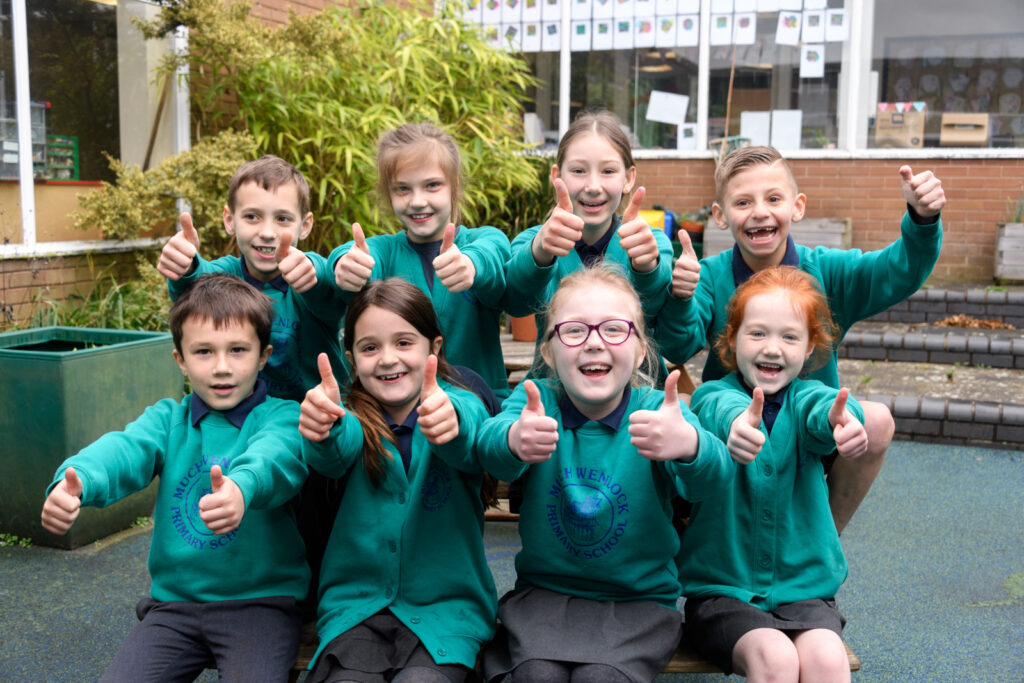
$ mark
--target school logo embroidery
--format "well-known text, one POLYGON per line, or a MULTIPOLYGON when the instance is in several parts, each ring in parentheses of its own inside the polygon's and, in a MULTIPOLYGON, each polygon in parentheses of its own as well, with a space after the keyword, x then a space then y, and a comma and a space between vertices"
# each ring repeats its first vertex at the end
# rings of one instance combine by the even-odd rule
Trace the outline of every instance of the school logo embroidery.
POLYGON ((279 315, 274 320, 271 332, 270 342, 273 347, 273 351, 264 369, 261 373, 267 383, 268 391, 271 395, 281 395, 300 394, 304 393, 298 365, 292 360, 296 354, 298 321, 294 319, 284 317, 279 315))
POLYGON ((198 550, 215 549, 228 545, 237 534, 238 529, 219 536, 211 532, 199 516, 199 500, 211 491, 210 470, 213 465, 219 465, 226 473, 231 462, 231 458, 203 455, 200 461, 191 465, 176 486, 172 498, 174 502, 170 510, 172 524, 179 535, 187 544, 198 550))
POLYGON ((546 504, 546 515, 549 526, 562 547, 575 557, 585 559, 599 559, 613 551, 627 530, 629 510, 628 498, 621 485, 615 482, 604 471, 591 468, 563 468, 548 493, 549 500, 546 504))
POLYGON ((435 459, 432 459, 421 488, 421 497, 423 508, 431 512, 436 511, 443 507, 450 497, 452 489, 452 477, 447 468, 435 459))

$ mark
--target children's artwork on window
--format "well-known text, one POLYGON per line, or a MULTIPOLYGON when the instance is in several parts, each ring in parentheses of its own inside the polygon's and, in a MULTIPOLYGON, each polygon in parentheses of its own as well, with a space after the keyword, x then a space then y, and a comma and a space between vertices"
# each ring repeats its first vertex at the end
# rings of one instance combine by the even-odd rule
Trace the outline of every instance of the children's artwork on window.
POLYGON ((592 0, 572 0, 571 9, 571 18, 575 20, 590 20, 592 17, 592 0))
POLYGON ((732 44, 732 20, 733 18, 731 14, 715 14, 711 16, 711 29, 709 39, 710 45, 728 45, 732 44))
POLYGON ((633 49, 634 45, 634 35, 632 19, 623 19, 617 18, 613 20, 614 45, 613 46, 615 50, 626 50, 633 49))
POLYGON ((830 9, 825 11, 825 40, 828 42, 841 42, 849 39, 849 29, 848 16, 845 9, 830 9))
POLYGON ((824 76, 825 66, 825 46, 822 42, 817 44, 805 44, 801 45, 800 74, 800 78, 820 78, 824 76))
POLYGON ((733 34, 733 43, 737 45, 751 45, 755 43, 756 39, 756 13, 736 13, 733 18, 734 27, 733 34))
POLYGON ((654 47, 656 38, 655 29, 655 18, 652 16, 635 18, 633 22, 634 28, 634 48, 647 48, 654 47))
POLYGON ((655 40, 655 46, 661 48, 668 48, 676 46, 677 29, 677 19, 674 15, 659 17, 656 19, 655 40))
POLYGON ((591 47, 591 21, 573 21, 571 28, 570 48, 574 52, 583 52, 590 51, 591 47))
POLYGON ((614 13, 613 15, 615 19, 632 19, 634 15, 634 5, 633 0, 614 0, 614 13))
POLYGON ((560 22, 548 22, 546 21, 542 23, 542 51, 547 52, 558 52, 561 47, 561 41, 560 22))
POLYGON ((825 19, 823 11, 804 11, 802 17, 802 43, 817 43, 824 42, 825 38, 825 19))
POLYGON ((594 20, 592 27, 592 40, 593 50, 609 50, 613 49, 614 45, 613 20, 608 19, 606 20, 594 20))
POLYGON ((522 51, 526 53, 533 53, 541 51, 541 24, 537 22, 522 23, 522 51))
POLYGON ((795 46, 799 44, 801 28, 801 13, 797 12, 780 12, 778 16, 778 21, 775 41, 777 45, 790 45, 795 46))
POLYGON ((677 17, 677 46, 682 47, 693 47, 699 45, 699 15, 681 15, 677 17))

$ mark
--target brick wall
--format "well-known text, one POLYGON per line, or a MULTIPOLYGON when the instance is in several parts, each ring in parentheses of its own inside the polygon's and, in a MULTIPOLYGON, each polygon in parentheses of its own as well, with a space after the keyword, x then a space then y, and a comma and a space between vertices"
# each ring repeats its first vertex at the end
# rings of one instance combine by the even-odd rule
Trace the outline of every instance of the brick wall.
MULTIPOLYGON (((943 212, 944 238, 942 253, 933 275, 933 281, 989 282, 994 272, 996 225, 1004 216, 1006 198, 1019 198, 1024 171, 1024 159, 916 159, 910 164, 915 172, 931 169, 942 180, 948 203, 943 212)), ((852 218, 852 246, 867 251, 883 247, 899 236, 899 221, 905 209, 898 172, 901 162, 895 159, 817 160, 791 160, 800 189, 808 196, 807 213, 808 217, 852 218)), ((647 187, 647 204, 660 203, 675 211, 694 211, 713 200, 714 192, 712 160, 641 160, 637 162, 639 183, 647 187)))

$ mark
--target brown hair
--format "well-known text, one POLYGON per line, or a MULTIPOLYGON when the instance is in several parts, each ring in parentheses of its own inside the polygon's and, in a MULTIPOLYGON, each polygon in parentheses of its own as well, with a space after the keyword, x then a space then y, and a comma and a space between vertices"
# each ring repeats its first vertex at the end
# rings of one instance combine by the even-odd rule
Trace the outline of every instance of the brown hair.
POLYGON ((797 186, 796 180, 791 167, 781 154, 774 147, 766 146, 750 146, 737 149, 726 156, 716 169, 715 176, 716 201, 722 201, 729 181, 741 172, 758 165, 771 165, 780 164, 786 169, 795 190, 797 186))
POLYGON ((630 141, 622 129, 619 119, 611 112, 605 109, 584 109, 578 113, 561 139, 558 146, 555 163, 560 167, 563 165, 568 148, 574 139, 585 134, 592 133, 606 139, 619 153, 624 164, 627 169, 636 165, 632 156, 630 141))
POLYGON ((458 224, 458 208, 462 197, 461 158, 457 147, 452 137, 433 124, 427 123, 418 123, 403 125, 388 131, 379 139, 377 147, 378 192, 382 206, 387 213, 391 211, 390 190, 400 167, 409 161, 411 153, 423 156, 433 154, 451 187, 451 223, 458 224))
POLYGON ((182 327, 188 319, 212 321, 215 329, 221 329, 232 323, 249 322, 254 328, 262 351, 269 343, 272 324, 275 316, 272 302, 267 296, 238 277, 225 274, 211 274, 201 276, 175 301, 169 312, 170 328, 175 348, 181 353, 182 327))
POLYGON ((291 183, 295 184, 298 196, 299 222, 309 213, 310 201, 310 192, 308 184, 301 172, 293 165, 275 155, 266 155, 255 160, 244 163, 236 171, 229 182, 228 201, 229 210, 235 212, 238 188, 249 182, 257 183, 264 190, 273 191, 280 187, 291 183))
POLYGON ((779 290, 786 295, 796 312, 804 318, 808 331, 808 341, 814 350, 809 369, 820 367, 831 352, 835 336, 835 327, 828 304, 815 279, 807 273, 792 266, 778 266, 759 271, 736 290, 728 305, 726 326, 713 346, 725 368, 731 372, 737 369, 735 354, 736 337, 745 316, 747 304, 755 296, 779 290))

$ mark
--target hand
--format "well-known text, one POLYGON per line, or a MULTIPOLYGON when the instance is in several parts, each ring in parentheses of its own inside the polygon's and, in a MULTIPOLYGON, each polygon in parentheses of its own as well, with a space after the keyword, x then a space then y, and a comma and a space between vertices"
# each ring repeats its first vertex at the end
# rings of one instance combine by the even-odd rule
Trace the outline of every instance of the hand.
POLYGON ((863 425, 846 407, 849 394, 849 388, 841 388, 828 414, 829 425, 833 427, 833 434, 838 452, 841 457, 852 459, 861 456, 866 452, 868 445, 867 433, 863 425))
POLYGON ((47 530, 55 534, 62 535, 68 531, 80 512, 83 489, 81 482, 73 467, 68 467, 65 471, 63 480, 52 489, 43 506, 41 517, 42 526, 47 530))
POLYGON ((446 392, 437 383, 436 377, 437 369, 437 357, 431 353, 427 359, 421 389, 417 423, 421 431, 430 443, 437 445, 447 444, 459 435, 459 427, 458 416, 452 403, 446 392))
POLYGON ((680 373, 676 369, 666 378, 663 404, 657 411, 639 410, 631 414, 629 420, 630 441, 637 449, 640 455, 648 459, 657 461, 678 460, 691 463, 696 457, 698 448, 698 437, 696 429, 683 417, 679 402, 677 384, 680 373))
POLYGON ((291 246, 292 240, 292 233, 286 232, 281 234, 281 238, 276 254, 279 271, 285 280, 293 290, 300 293, 309 290, 317 283, 317 279, 314 266, 308 257, 300 250, 291 246))
POLYGON ((765 442, 766 436, 760 429, 764 400, 764 394, 762 388, 755 388, 750 406, 734 420, 731 426, 726 445, 729 452, 734 461, 743 466, 752 462, 759 453, 765 442))
POLYGON ((472 286, 475 279, 476 271, 473 261, 454 244, 455 224, 449 223, 445 229, 440 253, 432 262, 436 275, 444 286, 451 292, 455 293, 467 290, 472 286))
POLYGON ((550 216, 535 236, 531 248, 536 263, 543 266, 551 265, 556 258, 566 256, 574 249, 577 242, 583 237, 584 220, 574 214, 571 200, 565 183, 559 178, 554 180, 557 203, 550 216))
POLYGON ((519 460, 529 464, 535 464, 548 460, 556 448, 559 435, 557 421, 545 414, 539 391, 532 380, 524 380, 524 386, 527 396, 527 402, 520 414, 520 418, 511 426, 508 436, 509 447, 519 460))
POLYGON ((361 226, 357 223, 353 223, 352 230, 355 244, 338 261, 335 266, 335 279, 337 284, 342 290, 356 292, 362 288, 369 278, 375 265, 375 260, 371 255, 361 226))
POLYGON ((645 220, 639 217, 640 204, 645 196, 645 187, 639 187, 633 195, 628 206, 622 217, 622 221, 617 231, 620 238, 620 244, 630 258, 632 268, 638 272, 650 272, 657 267, 659 256, 658 245, 653 232, 645 220))
POLYGON ((902 165, 899 170, 904 197, 908 204, 922 217, 932 217, 938 215, 946 202, 944 191, 939 180, 930 170, 914 175, 909 165, 902 165))
POLYGON ((182 213, 179 218, 181 225, 181 230, 175 233, 163 247, 157 265, 157 270, 167 278, 176 281, 189 272, 191 268, 200 244, 199 236, 193 225, 191 216, 187 213, 182 213))
POLYGON ((199 501, 200 518, 211 531, 218 535, 226 534, 236 529, 240 523, 245 511, 244 497, 238 486, 229 478, 223 474, 220 465, 213 465, 210 472, 211 482, 211 493, 202 496, 199 501))
POLYGON ((700 264, 688 234, 685 230, 680 230, 677 236, 683 248, 680 257, 676 260, 672 274, 671 293, 674 297, 682 299, 691 297, 694 293, 700 278, 700 264))
POLYGON ((311 441, 319 442, 327 438, 335 422, 345 416, 345 411, 340 404, 341 400, 340 389, 334 376, 327 353, 320 353, 316 361, 322 382, 308 391, 300 407, 299 430, 301 435, 311 441))

